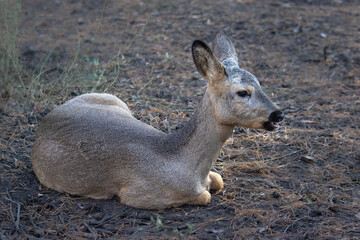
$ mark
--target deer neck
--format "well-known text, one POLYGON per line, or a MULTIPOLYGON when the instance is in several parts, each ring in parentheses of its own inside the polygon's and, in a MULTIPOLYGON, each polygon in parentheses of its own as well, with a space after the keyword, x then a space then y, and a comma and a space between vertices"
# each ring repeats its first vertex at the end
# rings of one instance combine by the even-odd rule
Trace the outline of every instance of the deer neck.
POLYGON ((201 174, 202 177, 206 177, 215 162, 221 148, 224 143, 233 131, 234 127, 235 126, 219 124, 216 120, 208 91, 207 90, 198 109, 189 121, 176 133, 169 135, 168 141, 168 145, 171 149, 170 152, 176 155, 175 160, 187 163, 192 170, 201 174))

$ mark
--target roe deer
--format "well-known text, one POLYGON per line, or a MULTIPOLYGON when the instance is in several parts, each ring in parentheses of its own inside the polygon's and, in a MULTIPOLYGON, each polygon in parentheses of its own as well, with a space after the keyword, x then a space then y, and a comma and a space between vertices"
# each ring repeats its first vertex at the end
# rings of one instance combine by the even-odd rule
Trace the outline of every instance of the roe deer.
POLYGON ((222 146, 237 125, 249 128, 273 130, 277 127, 277 123, 283 119, 284 115, 262 90, 256 77, 249 72, 240 68, 233 43, 223 31, 216 35, 213 45, 214 54, 204 42, 197 40, 192 43, 192 56, 197 69, 208 81, 207 88, 200 106, 186 125, 175 133, 166 134, 136 119, 125 103, 113 95, 92 93, 79 96, 52 110, 42 121, 37 131, 37 138, 31 155, 34 172, 43 185, 56 191, 98 199, 107 199, 119 195, 121 203, 142 209, 159 209, 186 204, 204 205, 210 202, 211 196, 208 189, 220 190, 223 186, 223 180, 219 174, 211 171, 222 146))

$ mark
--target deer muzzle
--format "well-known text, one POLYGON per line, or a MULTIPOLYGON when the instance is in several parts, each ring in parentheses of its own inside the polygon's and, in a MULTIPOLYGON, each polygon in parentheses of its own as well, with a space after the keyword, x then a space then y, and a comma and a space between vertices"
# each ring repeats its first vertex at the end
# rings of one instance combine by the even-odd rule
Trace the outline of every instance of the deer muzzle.
POLYGON ((278 128, 280 128, 279 127, 278 123, 284 119, 285 115, 282 111, 278 110, 277 110, 273 112, 269 115, 268 122, 267 120, 264 124, 264 128, 269 131, 272 131, 278 128))

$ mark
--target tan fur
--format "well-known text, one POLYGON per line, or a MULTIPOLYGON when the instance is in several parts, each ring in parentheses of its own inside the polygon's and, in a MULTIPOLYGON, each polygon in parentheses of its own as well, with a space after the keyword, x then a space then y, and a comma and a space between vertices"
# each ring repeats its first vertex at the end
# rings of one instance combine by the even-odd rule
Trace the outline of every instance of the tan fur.
MULTIPOLYGON (((122 203, 138 208, 159 209, 186 204, 196 204, 203 205, 209 203, 211 198, 209 189, 220 190, 224 184, 220 175, 210 171, 223 144, 232 132, 236 125, 261 128, 271 112, 278 108, 268 98, 264 98, 256 80, 251 80, 252 75, 244 73, 249 79, 242 81, 237 81, 235 76, 230 75, 230 69, 227 62, 220 62, 204 42, 195 41, 193 45, 193 58, 198 69, 210 82, 199 107, 189 122, 177 132, 168 135, 134 118, 125 103, 113 95, 105 94, 84 94, 69 101, 51 111, 42 121, 37 131, 37 137, 31 156, 34 171, 41 184, 58 191, 98 199, 105 199, 118 195, 122 203), (254 96, 254 102, 241 99, 236 95, 235 89, 249 89, 265 100, 259 103, 254 96)), ((228 59, 228 55, 237 58, 233 45, 228 38, 221 34, 214 46, 220 59, 228 59)))
POLYGON ((204 191, 199 195, 197 197, 195 200, 189 202, 188 204, 193 205, 204 205, 208 204, 211 200, 211 194, 206 190, 204 191))
POLYGON ((220 190, 222 189, 224 185, 221 175, 217 173, 210 171, 209 175, 210 179, 210 189, 215 190, 220 190))

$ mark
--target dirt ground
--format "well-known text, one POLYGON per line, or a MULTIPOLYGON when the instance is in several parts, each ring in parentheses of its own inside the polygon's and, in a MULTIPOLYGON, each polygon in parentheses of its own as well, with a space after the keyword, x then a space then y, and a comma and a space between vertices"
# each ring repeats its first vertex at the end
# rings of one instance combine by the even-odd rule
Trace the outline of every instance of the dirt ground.
MULTIPOLYGON (((55 99, 49 107, 34 105, 20 112, 10 108, 0 114, 0 172, 1 176, 0 195, 0 239, 340 239, 347 240, 360 238, 360 33, 360 6, 357 0, 258 1, 252 0, 203 1, 169 0, 165 1, 43 0, 32 1, 23 0, 19 38, 22 63, 29 69, 35 69, 51 50, 49 62, 54 68, 49 78, 61 74, 61 66, 70 62, 76 51, 81 58, 98 59, 100 65, 109 62, 116 55, 121 56, 123 67, 112 88, 107 91, 126 101, 137 118, 165 132, 175 131, 190 118, 200 101, 207 82, 198 75, 192 60, 190 49, 193 40, 200 39, 210 43, 215 33, 222 28, 232 38, 238 53, 240 65, 257 76, 265 91, 287 114, 279 130, 274 132, 238 128, 224 146, 215 167, 224 178, 225 188, 219 192, 213 192, 209 206, 187 206, 159 211, 141 210, 122 205, 117 197, 111 200, 93 200, 57 193, 40 185, 32 170, 30 155, 39 122, 56 105, 63 103, 68 98, 61 96, 45 96, 55 99)), ((86 92, 73 87, 72 96, 86 92)), ((104 75, 111 76, 111 67, 104 75)))

